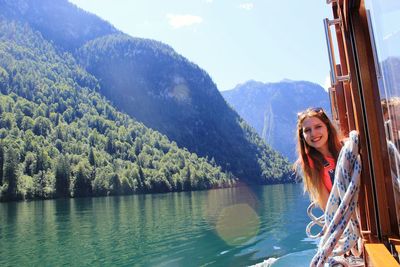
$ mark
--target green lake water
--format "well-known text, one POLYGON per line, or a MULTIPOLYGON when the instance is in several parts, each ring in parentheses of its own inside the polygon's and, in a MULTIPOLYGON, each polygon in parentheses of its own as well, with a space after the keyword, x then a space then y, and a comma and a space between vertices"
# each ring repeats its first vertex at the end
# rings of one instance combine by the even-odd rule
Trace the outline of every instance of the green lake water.
POLYGON ((262 186, 254 188, 244 187, 204 191, 115 197, 71 199, 8 203, 0 203, 0 266, 246 266, 260 262, 269 257, 279 257, 292 253, 311 249, 316 247, 315 241, 308 239, 305 234, 305 227, 309 220, 306 214, 306 209, 309 202, 308 197, 303 195, 301 185, 282 185, 262 186))

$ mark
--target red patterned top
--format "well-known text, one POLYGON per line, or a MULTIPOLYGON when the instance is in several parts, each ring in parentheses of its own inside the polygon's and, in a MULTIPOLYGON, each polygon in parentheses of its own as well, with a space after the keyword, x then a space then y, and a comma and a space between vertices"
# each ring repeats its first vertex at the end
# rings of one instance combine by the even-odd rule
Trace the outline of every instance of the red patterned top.
MULTIPOLYGON (((335 172, 336 164, 335 159, 330 157, 325 157, 324 160, 324 164, 323 175, 322 177, 324 186, 325 186, 329 193, 331 192, 333 184, 335 172)), ((314 163, 312 159, 308 155, 308 159, 311 168, 314 168, 314 163)))

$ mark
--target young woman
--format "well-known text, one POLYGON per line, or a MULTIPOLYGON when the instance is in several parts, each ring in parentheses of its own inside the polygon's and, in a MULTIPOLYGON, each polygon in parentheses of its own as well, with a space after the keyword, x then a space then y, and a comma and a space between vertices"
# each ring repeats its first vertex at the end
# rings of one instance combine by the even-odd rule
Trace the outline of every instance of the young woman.
POLYGON ((298 175, 302 176, 305 190, 309 193, 311 200, 316 202, 324 211, 325 209, 332 186, 337 158, 342 147, 338 133, 322 108, 310 108, 298 114, 297 129, 297 148, 298 158, 294 165, 295 170, 298 175))

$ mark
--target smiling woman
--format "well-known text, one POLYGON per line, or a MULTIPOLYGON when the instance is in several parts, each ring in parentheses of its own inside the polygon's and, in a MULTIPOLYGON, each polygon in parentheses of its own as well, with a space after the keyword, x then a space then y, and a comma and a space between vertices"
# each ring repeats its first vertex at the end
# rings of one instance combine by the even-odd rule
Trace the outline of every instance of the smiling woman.
POLYGON ((309 117, 304 120, 302 125, 303 131, 303 136, 307 144, 312 147, 316 149, 325 156, 331 156, 329 151, 327 142, 328 138, 328 130, 326 126, 319 118, 315 117, 309 117))
POLYGON ((322 108, 309 108, 298 114, 297 131, 297 144, 298 158, 294 166, 297 173, 302 177, 304 184, 304 189, 309 193, 312 200, 318 203, 318 205, 324 210, 332 187, 335 168, 335 163, 341 148, 339 136, 334 126, 322 108))

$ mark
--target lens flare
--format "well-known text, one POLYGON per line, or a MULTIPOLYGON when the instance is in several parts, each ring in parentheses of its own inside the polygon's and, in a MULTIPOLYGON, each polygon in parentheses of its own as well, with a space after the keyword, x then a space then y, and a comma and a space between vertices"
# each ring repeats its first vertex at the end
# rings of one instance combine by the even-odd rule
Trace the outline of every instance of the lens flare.
POLYGON ((244 186, 234 188, 230 188, 219 190, 212 190, 208 191, 208 202, 204 211, 204 214, 209 224, 214 226, 216 234, 229 245, 234 246, 240 245, 245 243, 256 236, 260 229, 260 220, 256 211, 259 205, 257 198, 249 187, 244 186))
POLYGON ((189 89, 186 84, 178 84, 170 91, 169 96, 180 102, 190 102, 190 94, 189 89))
POLYGON ((221 212, 217 222, 216 229, 217 233, 227 244, 233 246, 240 245, 246 242, 254 237, 258 234, 260 227, 260 222, 259 217, 255 211, 247 204, 238 204, 223 208, 221 212))

